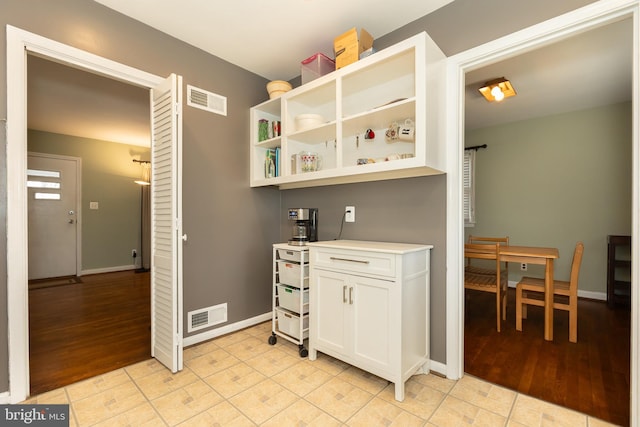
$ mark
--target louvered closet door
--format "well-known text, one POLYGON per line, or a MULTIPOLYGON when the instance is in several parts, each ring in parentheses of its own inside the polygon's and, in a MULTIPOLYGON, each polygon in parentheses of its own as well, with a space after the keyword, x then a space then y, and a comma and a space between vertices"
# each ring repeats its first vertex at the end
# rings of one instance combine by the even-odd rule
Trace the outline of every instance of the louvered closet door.
POLYGON ((151 274, 152 288, 152 356, 175 373, 183 368, 182 345, 182 206, 181 193, 182 135, 182 77, 172 74, 162 84, 151 90, 152 160, 151 202, 152 206, 151 240, 152 252, 151 274))

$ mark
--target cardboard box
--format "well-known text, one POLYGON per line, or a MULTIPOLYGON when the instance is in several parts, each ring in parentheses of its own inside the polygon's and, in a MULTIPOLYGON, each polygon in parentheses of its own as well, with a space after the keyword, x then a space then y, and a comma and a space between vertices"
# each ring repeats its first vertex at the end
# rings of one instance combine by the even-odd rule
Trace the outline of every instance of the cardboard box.
POLYGON ((336 67, 338 69, 355 62, 359 59, 360 54, 373 46, 373 38, 365 29, 361 29, 359 37, 356 28, 353 28, 334 39, 334 48, 336 67))

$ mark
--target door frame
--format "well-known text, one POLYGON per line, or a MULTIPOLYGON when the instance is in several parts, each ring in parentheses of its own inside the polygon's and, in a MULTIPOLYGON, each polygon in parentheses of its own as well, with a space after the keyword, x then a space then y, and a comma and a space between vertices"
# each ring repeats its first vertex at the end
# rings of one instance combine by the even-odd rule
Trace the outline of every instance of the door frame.
POLYGON ((6 155, 7 177, 7 294, 9 381, 9 403, 17 403, 24 400, 29 394, 28 302, 27 281, 28 250, 27 237, 27 193, 26 189, 27 137, 27 54, 35 55, 80 69, 147 89, 157 86, 165 79, 154 75, 9 25, 7 25, 7 140, 6 155))
POLYGON ((75 163, 76 173, 76 202, 74 207, 76 214, 76 250, 75 257, 76 261, 75 274, 77 276, 81 276, 82 272, 81 268, 82 264, 82 203, 80 203, 82 191, 82 158, 71 156, 59 155, 47 153, 33 152, 27 152, 27 157, 32 156, 41 157, 50 159, 72 161, 75 163))
MULTIPOLYGON (((463 279, 464 256, 463 252, 464 230, 463 209, 462 162, 464 147, 464 137, 465 73, 555 42, 567 37, 630 17, 633 21, 632 142, 632 251, 636 254, 640 253, 640 140, 639 135, 640 69, 640 27, 639 23, 640 5, 639 0, 609 0, 595 2, 581 8, 453 56, 447 59, 446 156, 447 185, 446 256, 447 271, 446 276, 447 289, 446 296, 446 374, 448 378, 459 379, 464 375, 464 298, 463 279)), ((640 406, 640 383, 638 376, 640 369, 640 330, 638 323, 640 296, 635 291, 631 297, 631 318, 630 415, 631 425, 639 425, 638 410, 640 406)), ((638 289, 639 273, 637 268, 632 268, 632 289, 638 289)))

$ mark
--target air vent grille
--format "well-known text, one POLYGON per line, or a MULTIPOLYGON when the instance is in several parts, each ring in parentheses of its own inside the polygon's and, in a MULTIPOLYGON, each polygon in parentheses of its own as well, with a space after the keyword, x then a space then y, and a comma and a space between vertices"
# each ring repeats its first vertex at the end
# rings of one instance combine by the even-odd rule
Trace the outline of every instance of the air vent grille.
POLYGON ((227 115, 227 98, 223 96, 188 85, 187 86, 187 105, 225 116, 227 115))
POLYGON ((189 312, 188 315, 188 332, 210 327, 227 321, 227 303, 217 305, 189 312))

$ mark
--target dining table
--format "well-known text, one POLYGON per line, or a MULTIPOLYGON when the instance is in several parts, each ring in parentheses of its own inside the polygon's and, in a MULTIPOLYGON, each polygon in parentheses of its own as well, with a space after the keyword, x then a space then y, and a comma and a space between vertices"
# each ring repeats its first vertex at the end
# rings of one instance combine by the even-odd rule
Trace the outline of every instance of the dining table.
POLYGON ((554 260, 559 258, 559 252, 557 248, 526 246, 521 246, 501 245, 499 251, 500 260, 504 262, 525 263, 530 264, 545 265, 544 307, 544 339, 548 341, 553 341, 554 289, 554 260))

